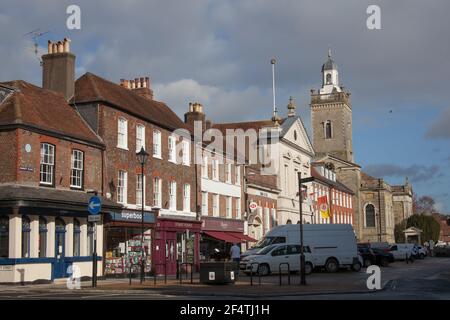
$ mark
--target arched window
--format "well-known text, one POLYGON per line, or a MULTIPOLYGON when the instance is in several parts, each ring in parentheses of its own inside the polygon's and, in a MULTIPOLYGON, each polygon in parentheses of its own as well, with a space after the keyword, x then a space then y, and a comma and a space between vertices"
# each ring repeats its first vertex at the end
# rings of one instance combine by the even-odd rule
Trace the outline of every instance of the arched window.
POLYGON ((74 218, 73 231, 73 256, 80 256, 80 244, 81 226, 79 220, 75 219, 74 218))
POLYGON ((375 227, 375 209, 374 205, 370 204, 367 204, 365 208, 365 217, 366 227, 375 227))
POLYGON ((332 139, 332 125, 331 121, 327 120, 329 121, 326 121, 324 126, 325 132, 325 139, 332 139))
POLYGON ((0 216, 0 258, 8 258, 9 256, 9 218, 6 216, 0 216))
POLYGON ((292 221, 291 220, 287 220, 286 224, 292 224, 292 221))
POLYGON ((30 233, 31 231, 30 220, 27 216, 23 216, 22 219, 22 258, 29 258, 30 256, 30 233))
POLYGON ((92 222, 88 224, 88 235, 87 233, 88 239, 88 243, 87 241, 88 249, 88 255, 92 255, 94 251, 94 235, 95 229, 94 222, 93 224, 92 222))
POLYGON ((38 246, 39 250, 39 257, 46 257, 47 253, 47 230, 48 232, 47 226, 47 222, 44 217, 39 217, 39 242, 38 246))
POLYGON ((328 73, 326 76, 326 83, 327 85, 332 84, 332 77, 331 73, 328 73))

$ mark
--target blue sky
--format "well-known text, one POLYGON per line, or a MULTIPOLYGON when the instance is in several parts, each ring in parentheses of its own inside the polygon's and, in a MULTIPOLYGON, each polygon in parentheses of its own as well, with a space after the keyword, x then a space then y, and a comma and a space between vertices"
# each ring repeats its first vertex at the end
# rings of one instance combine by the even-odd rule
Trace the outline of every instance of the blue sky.
POLYGON ((40 54, 44 53, 47 39, 60 40, 67 35, 72 41, 72 51, 77 57, 77 77, 89 71, 116 82, 121 78, 150 77, 156 99, 166 102, 182 117, 190 101, 202 102, 209 118, 216 122, 264 119, 271 117, 271 81, 270 58, 277 57, 277 105, 284 114, 290 95, 295 96, 299 112, 309 128, 309 89, 318 89, 321 81, 320 71, 329 47, 339 68, 341 81, 352 94, 353 116, 353 135, 355 159, 369 173, 385 177, 390 183, 402 183, 406 174, 418 195, 431 195, 437 200, 439 209, 450 213, 450 91, 447 86, 450 70, 450 43, 445 35, 450 31, 450 2, 443 0, 428 2, 417 0, 342 0, 286 0, 272 1, 266 0, 212 1, 208 0, 172 1, 147 0, 109 1, 3 0, 0 9, 0 56, 1 60, 0 81, 21 79, 40 85, 41 70, 32 49, 32 41, 23 34, 38 28, 51 31, 40 39, 40 54), (67 30, 66 25, 66 7, 71 4, 79 5, 82 13, 81 30, 67 30), (368 30, 366 26, 366 9, 371 3, 381 7, 382 30, 368 30))

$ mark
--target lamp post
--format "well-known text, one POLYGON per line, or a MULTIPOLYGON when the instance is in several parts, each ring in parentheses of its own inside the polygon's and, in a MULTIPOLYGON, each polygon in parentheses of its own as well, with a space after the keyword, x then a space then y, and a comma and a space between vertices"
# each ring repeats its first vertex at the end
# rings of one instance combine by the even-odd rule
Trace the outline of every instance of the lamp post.
POLYGON ((140 283, 142 284, 144 281, 145 276, 144 275, 144 253, 145 249, 144 240, 144 204, 145 206, 144 199, 144 166, 146 163, 147 159, 149 155, 144 149, 142 145, 141 149, 136 155, 141 166, 141 199, 142 203, 141 212, 141 244, 142 248, 141 255, 141 268, 140 283))
POLYGON ((300 284, 302 285, 306 285, 305 264, 304 248, 303 225, 303 215, 302 204, 303 200, 302 189, 302 183, 304 183, 314 181, 314 178, 312 177, 307 178, 303 179, 301 177, 301 171, 298 171, 298 175, 299 197, 299 209, 300 219, 299 223, 300 229, 300 269, 301 279, 300 284))

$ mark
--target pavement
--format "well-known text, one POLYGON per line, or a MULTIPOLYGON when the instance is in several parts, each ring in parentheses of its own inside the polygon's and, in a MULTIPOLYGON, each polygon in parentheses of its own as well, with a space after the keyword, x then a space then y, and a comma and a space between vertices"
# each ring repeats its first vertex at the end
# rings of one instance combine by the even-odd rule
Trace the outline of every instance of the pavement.
POLYGON ((259 285, 258 277, 254 277, 252 286, 248 276, 241 276, 235 284, 225 285, 205 285, 200 283, 197 274, 192 285, 188 279, 183 278, 183 282, 180 286, 179 280, 170 277, 164 284, 164 278, 159 277, 155 286, 153 278, 147 278, 144 283, 140 284, 139 279, 133 279, 130 286, 128 279, 115 279, 98 281, 98 285, 95 289, 90 286, 91 282, 81 282, 81 289, 67 289, 65 281, 60 281, 54 284, 15 286, 0 286, 0 299, 140 299, 175 299, 203 300, 208 299, 246 300, 251 299, 386 299, 394 298, 403 299, 450 299, 450 258, 433 258, 422 260, 417 260, 413 263, 397 262, 381 270, 381 288, 377 290, 368 290, 366 283, 369 276, 364 268, 359 272, 348 271, 342 270, 334 274, 319 272, 307 276, 307 285, 299 285, 300 279, 298 274, 291 275, 291 285, 287 284, 287 276, 283 276, 283 285, 279 286, 279 276, 262 277, 259 285))

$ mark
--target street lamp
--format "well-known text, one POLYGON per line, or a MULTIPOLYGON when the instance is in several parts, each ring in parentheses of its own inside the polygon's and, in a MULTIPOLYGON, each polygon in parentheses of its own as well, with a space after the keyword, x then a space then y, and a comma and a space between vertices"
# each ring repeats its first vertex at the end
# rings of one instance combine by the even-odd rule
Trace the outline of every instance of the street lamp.
POLYGON ((301 177, 301 171, 299 171, 298 174, 299 197, 299 207, 300 219, 299 223, 300 229, 300 267, 301 279, 300 284, 302 285, 306 285, 305 264, 304 248, 303 233, 303 215, 302 204, 303 200, 302 191, 302 183, 304 183, 314 181, 314 177, 311 177, 303 179, 301 177))
POLYGON ((145 249, 144 242, 144 166, 146 163, 147 159, 149 155, 144 149, 143 145, 140 150, 136 155, 138 160, 141 166, 141 199, 142 203, 141 212, 141 244, 142 248, 141 255, 141 268, 140 283, 142 284, 144 280, 145 276, 144 275, 144 253, 145 249))

